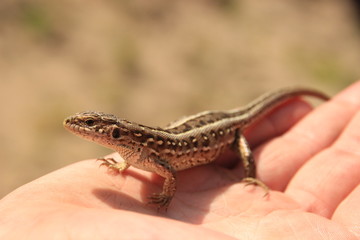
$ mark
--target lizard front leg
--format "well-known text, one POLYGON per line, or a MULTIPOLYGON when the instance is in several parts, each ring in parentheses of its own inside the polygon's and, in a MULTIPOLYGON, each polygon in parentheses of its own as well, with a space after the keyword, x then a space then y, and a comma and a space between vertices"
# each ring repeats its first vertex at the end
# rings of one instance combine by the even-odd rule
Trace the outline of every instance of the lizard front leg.
POLYGON ((260 180, 256 178, 256 168, 254 159, 249 145, 247 141, 243 135, 242 135, 239 130, 237 135, 236 142, 236 151, 239 156, 242 160, 245 173, 245 178, 241 180, 246 183, 249 184, 253 184, 261 186, 265 191, 265 195, 267 195, 269 190, 269 188, 260 180))
POLYGON ((103 162, 99 165, 101 166, 105 166, 112 170, 116 171, 121 172, 125 170, 130 167, 130 163, 129 165, 126 161, 117 162, 114 158, 98 158, 97 160, 103 162))
POLYGON ((155 157, 152 161, 152 171, 153 171, 157 174, 165 178, 165 179, 161 193, 155 193, 149 196, 149 204, 154 204, 158 205, 158 209, 163 208, 167 209, 176 191, 176 173, 175 171, 170 164, 166 161, 155 157))

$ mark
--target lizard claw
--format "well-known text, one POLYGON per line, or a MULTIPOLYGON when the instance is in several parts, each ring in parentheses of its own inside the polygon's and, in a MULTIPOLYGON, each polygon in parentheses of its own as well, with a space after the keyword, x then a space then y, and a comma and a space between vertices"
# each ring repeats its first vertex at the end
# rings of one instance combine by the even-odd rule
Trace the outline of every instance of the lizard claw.
POLYGON ((157 210, 159 211, 162 208, 164 208, 166 212, 167 210, 167 209, 172 199, 172 196, 169 196, 162 193, 158 193, 160 194, 153 194, 148 197, 149 201, 148 204, 154 204, 158 206, 157 210))
POLYGON ((98 161, 102 161, 102 162, 99 166, 99 167, 104 166, 109 167, 107 168, 113 169, 115 170, 116 168, 114 167, 117 162, 114 158, 99 158, 95 160, 98 161))
POLYGON ((267 185, 260 180, 255 178, 249 177, 245 177, 247 178, 242 179, 242 182, 245 182, 245 186, 252 185, 257 185, 261 187, 265 192, 264 197, 268 195, 269 193, 269 189, 267 185))
POLYGON ((100 166, 103 165, 108 165, 115 164, 118 162, 113 158, 99 158, 95 160, 98 161, 102 161, 103 163, 102 162, 100 166))
POLYGON ((110 169, 115 171, 120 172, 128 168, 130 165, 124 161, 125 162, 118 162, 113 158, 98 158, 97 161, 102 161, 102 162, 99 167, 104 166, 108 167, 110 169))

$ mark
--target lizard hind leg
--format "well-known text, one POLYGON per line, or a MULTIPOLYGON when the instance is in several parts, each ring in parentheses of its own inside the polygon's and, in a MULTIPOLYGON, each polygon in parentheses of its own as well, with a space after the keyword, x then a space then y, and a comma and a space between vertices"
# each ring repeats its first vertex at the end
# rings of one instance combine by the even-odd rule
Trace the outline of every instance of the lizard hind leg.
POLYGON ((267 185, 260 180, 256 178, 256 168, 254 159, 249 145, 247 141, 244 136, 240 133, 239 132, 236 142, 236 151, 242 160, 245 173, 245 178, 242 179, 242 182, 245 182, 247 186, 248 185, 257 185, 263 188, 265 192, 264 196, 268 195, 269 189, 267 185))

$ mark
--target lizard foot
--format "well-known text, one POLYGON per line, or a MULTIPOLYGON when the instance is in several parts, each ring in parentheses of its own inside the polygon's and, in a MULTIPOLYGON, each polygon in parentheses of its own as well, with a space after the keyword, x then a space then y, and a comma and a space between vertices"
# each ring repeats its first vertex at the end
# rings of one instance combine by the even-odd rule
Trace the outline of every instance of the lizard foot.
POLYGON ((250 185, 257 185, 261 187, 265 192, 264 197, 268 195, 269 193, 269 189, 267 185, 260 180, 255 178, 249 177, 243 178, 241 182, 245 182, 245 186, 250 185))
POLYGON ((116 171, 121 172, 128 168, 130 165, 125 162, 126 161, 118 162, 113 158, 98 158, 97 161, 102 161, 102 164, 101 162, 100 167, 103 166, 105 166, 112 170, 116 171))
POLYGON ((156 194, 157 193, 153 194, 148 197, 149 201, 148 204, 154 204, 158 206, 158 211, 162 208, 164 208, 166 212, 167 210, 167 209, 172 199, 172 196, 169 196, 162 193, 156 194))

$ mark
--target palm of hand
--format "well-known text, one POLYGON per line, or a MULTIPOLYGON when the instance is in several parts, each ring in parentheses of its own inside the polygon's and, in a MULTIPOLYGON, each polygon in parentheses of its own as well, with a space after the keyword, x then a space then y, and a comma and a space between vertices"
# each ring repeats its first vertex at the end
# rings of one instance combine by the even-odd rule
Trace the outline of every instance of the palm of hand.
POLYGON ((302 239, 355 239, 359 237, 360 211, 358 204, 360 197, 360 175, 356 169, 360 169, 359 143, 360 133, 360 115, 357 114, 360 104, 357 94, 360 90, 360 83, 357 83, 332 100, 309 114, 288 131, 288 129, 298 117, 309 110, 308 106, 301 102, 293 102, 275 112, 248 134, 248 139, 253 145, 277 135, 282 135, 255 148, 254 152, 258 167, 258 175, 272 190, 268 197, 263 197, 263 189, 237 182, 236 178, 241 175, 241 168, 222 169, 212 164, 180 172, 178 176, 178 190, 167 212, 157 212, 153 206, 145 206, 146 196, 161 189, 161 179, 152 174, 131 168, 124 173, 115 175, 107 174, 106 168, 98 168, 98 163, 92 160, 83 161, 66 167, 23 186, 3 199, 0 205, 1 216, 0 225, 0 234, 7 233, 14 237, 29 233, 28 237, 49 237, 55 234, 76 239, 133 238, 179 239, 204 237, 208 239, 219 238, 277 239, 295 237, 302 239), (10 219, 17 219, 16 225, 10 219))

